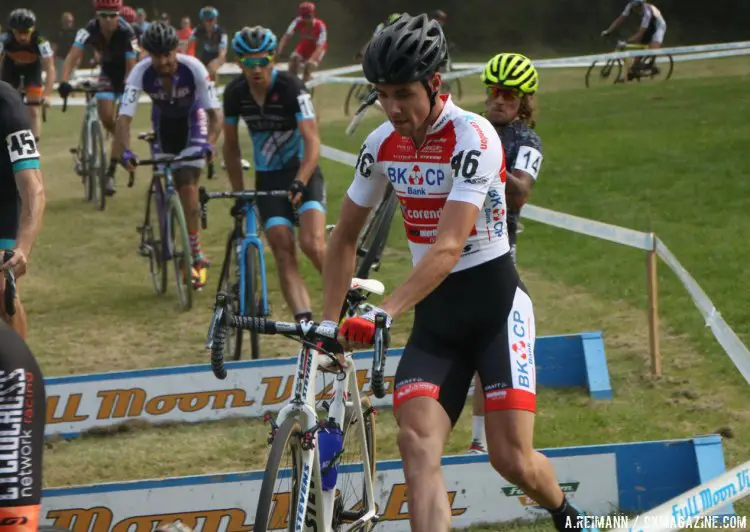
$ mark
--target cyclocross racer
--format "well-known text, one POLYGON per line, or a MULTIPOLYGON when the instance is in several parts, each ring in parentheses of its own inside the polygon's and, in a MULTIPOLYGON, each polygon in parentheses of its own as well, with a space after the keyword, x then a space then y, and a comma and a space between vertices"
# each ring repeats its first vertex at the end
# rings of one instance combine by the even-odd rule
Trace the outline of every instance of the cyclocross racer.
POLYGON ((258 198, 257 204, 267 238, 277 264, 282 291, 296 321, 312 319, 309 294, 298 270, 293 229, 299 223, 299 247, 320 272, 325 254, 325 185, 318 163, 320 139, 310 94, 296 75, 274 68, 276 37, 271 30, 258 26, 243 29, 235 34, 232 43, 243 72, 226 86, 224 94, 224 157, 233 191, 244 190, 238 135, 238 123, 241 118, 246 123, 252 139, 256 174, 256 190, 289 189, 291 202, 284 198, 258 198))
POLYGON ((652 49, 659 49, 662 45, 667 27, 666 22, 659 9, 654 5, 643 0, 629 0, 622 14, 612 23, 610 27, 601 33, 602 37, 608 35, 615 31, 627 18, 631 12, 641 15, 641 23, 638 31, 626 40, 628 43, 648 45, 652 49))
MULTIPOLYGON (((383 28, 392 23, 400 17, 401 13, 393 13, 388 16, 386 20, 379 23, 376 27, 373 33, 373 36, 383 29, 383 28)), ((355 56, 355 61, 360 61, 362 60, 367 43, 363 47, 355 56)))
MULTIPOLYGON (((506 194, 508 204, 507 215, 508 236, 514 263, 516 262, 516 245, 521 207, 527 202, 540 171, 543 159, 541 140, 534 130, 536 109, 535 94, 539 86, 539 75, 531 61, 523 55, 512 53, 503 53, 495 56, 487 63, 481 77, 487 91, 486 116, 498 133, 505 151, 507 171, 506 194)), ((486 444, 484 410, 484 396, 479 378, 475 376, 475 392, 473 398, 473 415, 471 452, 486 453, 486 444)))
POLYGON ((56 75, 53 51, 49 42, 35 30, 36 18, 34 13, 27 9, 17 9, 11 12, 8 25, 10 29, 10 33, 0 34, 0 69, 2 73, 2 80, 7 82, 17 89, 25 91, 27 103, 32 104, 28 107, 32 120, 32 128, 36 141, 39 141, 42 125, 42 113, 38 104, 44 102, 53 91, 56 75), (46 81, 42 87, 42 72, 46 73, 46 81))
POLYGON ((19 299, 15 302, 16 312, 14 316, 9 316, 4 308, 5 270, 12 269, 17 279, 26 273, 31 251, 41 227, 45 204, 45 194, 38 150, 32 131, 28 114, 17 91, 7 83, 0 80, 0 136, 5 148, 0 150, 0 264, 3 275, 0 275, 0 316, 14 328, 22 337, 26 338, 27 326, 26 316, 19 299), (3 256, 5 250, 12 250, 14 254, 11 260, 2 264, 3 256))
POLYGON ((307 83, 323 58, 327 49, 327 27, 323 20, 315 17, 316 11, 315 4, 311 2, 302 2, 298 9, 298 15, 291 23, 279 43, 277 55, 281 56, 289 40, 296 34, 300 34, 301 40, 290 56, 289 69, 292 74, 298 75, 300 66, 304 63, 303 83, 307 83))
MULTIPOLYGON (((148 93, 153 103, 151 117, 153 130, 156 134, 155 158, 182 155, 212 155, 221 129, 221 106, 206 68, 194 57, 177 53, 179 38, 173 27, 160 21, 151 23, 143 36, 143 45, 150 57, 139 62, 128 77, 117 123, 116 142, 122 153, 121 159, 124 167, 133 172, 138 160, 130 149, 130 128, 142 92, 148 93)), ((198 180, 205 161, 200 160, 177 163, 173 166, 175 183, 185 212, 193 258, 193 286, 198 289, 206 285, 208 263, 202 251, 199 238, 199 211, 198 180)))
MULTIPOLYGON (((44 433, 46 417, 46 397, 43 377, 38 364, 29 348, 19 334, 0 320, 0 409, 4 413, 0 419, 0 432, 3 436, 3 458, 0 470, 0 521, 4 530, 15 532, 37 532, 40 519, 43 467, 44 433)), ((5 104, 0 96, 0 106, 5 104)))
POLYGON ((406 281, 384 300, 381 308, 344 321, 338 340, 346 350, 373 343, 375 312, 385 311, 387 323, 415 307, 414 325, 394 378, 394 412, 399 426, 398 441, 406 480, 411 529, 418 532, 448 532, 452 517, 440 466, 445 443, 463 408, 473 375, 478 372, 484 386, 490 464, 509 482, 520 487, 530 498, 549 510, 558 531, 575 529, 580 512, 568 503, 548 459, 533 449, 534 412, 536 407, 534 358, 535 324, 532 303, 512 261, 506 228, 505 169, 502 143, 489 121, 454 105, 449 95, 439 96, 441 77, 438 70, 448 47, 440 25, 423 14, 414 18, 406 14, 374 36, 366 49, 363 64, 364 76, 374 85, 389 120, 369 135, 360 150, 353 182, 345 196, 338 221, 330 237, 324 275, 324 325, 335 326, 353 274, 358 236, 372 207, 379 202, 390 181, 399 198, 414 266, 406 281))
POLYGON ((210 6, 206 6, 200 10, 199 14, 201 23, 193 32, 189 40, 196 42, 196 52, 197 56, 206 67, 212 81, 216 81, 219 68, 225 63, 228 43, 228 36, 226 30, 218 24, 219 13, 217 9, 210 6))
MULTIPOLYGON (((69 81, 71 73, 82 57, 85 44, 91 45, 101 57, 101 69, 98 82, 105 90, 96 94, 99 118, 107 131, 114 136, 116 115, 115 104, 122 94, 126 78, 135 65, 139 48, 134 29, 118 15, 122 8, 122 0, 95 0, 96 18, 89 21, 87 25, 78 31, 74 43, 65 61, 58 90, 61 98, 67 98, 72 91, 69 81)), ((109 167, 107 172, 108 182, 105 191, 109 196, 115 193, 115 183, 114 178, 119 159, 112 153, 109 167)))

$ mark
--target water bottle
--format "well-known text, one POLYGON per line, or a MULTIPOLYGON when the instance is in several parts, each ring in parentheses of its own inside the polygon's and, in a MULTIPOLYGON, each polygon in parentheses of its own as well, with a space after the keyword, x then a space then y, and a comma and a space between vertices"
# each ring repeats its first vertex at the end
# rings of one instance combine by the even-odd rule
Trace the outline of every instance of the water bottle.
POLYGON ((329 421, 326 425, 318 431, 318 440, 322 479, 323 491, 329 491, 335 487, 337 479, 338 465, 336 462, 343 445, 343 434, 338 424, 334 421, 329 421))

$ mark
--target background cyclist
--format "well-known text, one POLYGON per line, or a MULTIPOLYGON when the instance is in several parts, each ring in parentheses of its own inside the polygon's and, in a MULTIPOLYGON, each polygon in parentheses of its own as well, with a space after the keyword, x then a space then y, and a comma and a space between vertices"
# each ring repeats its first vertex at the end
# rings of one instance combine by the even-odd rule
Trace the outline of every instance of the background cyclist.
MULTIPOLYGON (((373 36, 383 29, 386 25, 390 24, 399 18, 402 13, 392 13, 387 17, 385 21, 380 21, 373 32, 373 36)), ((363 57, 364 51, 368 43, 366 43, 355 56, 355 61, 360 62, 363 57)))
POLYGON ((42 122, 42 113, 39 103, 45 101, 53 91, 56 75, 52 45, 35 30, 36 20, 35 14, 27 9, 14 9, 10 15, 8 25, 10 31, 0 35, 0 69, 2 73, 2 79, 18 90, 25 90, 26 100, 29 104, 28 109, 35 138, 38 142, 41 134, 42 122), (44 71, 46 79, 43 87, 41 78, 44 71))
POLYGON ((268 29, 258 26, 243 29, 235 34, 232 44, 243 72, 227 85, 224 94, 224 157, 233 191, 244 190, 237 122, 244 120, 251 134, 256 174, 255 189, 260 190, 289 189, 289 198, 258 198, 257 205, 267 238, 276 261, 283 295, 296 321, 312 319, 310 297, 297 265, 294 226, 299 223, 299 246, 318 271, 322 271, 322 265, 325 254, 325 185, 318 163, 320 140, 311 97, 304 85, 295 74, 278 70, 274 67, 276 36, 268 29))
MULTIPOLYGON (((208 72, 201 62, 190 56, 177 53, 179 39, 175 28, 160 21, 151 24, 143 35, 143 46, 150 56, 135 67, 128 78, 117 124, 116 139, 123 164, 130 172, 135 171, 137 158, 130 149, 130 126, 138 105, 141 92, 147 93, 153 101, 151 116, 153 130, 156 134, 155 157, 186 155, 212 155, 221 129, 221 105, 216 96, 213 83, 208 80, 208 72), (178 98, 168 98, 172 94, 178 94, 178 98)), ((192 279, 194 288, 200 288, 206 285, 208 262, 203 253, 199 238, 199 212, 198 181, 205 160, 179 162, 173 166, 175 185, 180 196, 185 214, 193 257, 192 279)))
POLYGON ((289 58, 289 70, 293 75, 298 75, 300 67, 304 62, 303 82, 307 83, 311 77, 313 72, 322 60, 327 50, 327 28, 324 22, 315 16, 316 12, 315 4, 311 2, 304 2, 299 5, 298 15, 290 24, 278 45, 278 55, 281 56, 289 40, 296 34, 301 35, 301 40, 289 58))
MULTIPOLYGON (((658 8, 652 4, 643 0, 629 0, 623 12, 606 30, 602 31, 601 35, 606 36, 615 31, 627 18, 632 12, 641 17, 641 21, 637 32, 625 40, 625 43, 647 45, 651 49, 661 49, 667 27, 665 19, 658 8)), ((624 58, 626 69, 628 82, 634 78, 631 69, 634 61, 630 58, 624 58)))
MULTIPOLYGON (((219 68, 226 62, 226 58, 228 41, 228 35, 225 29, 218 24, 219 11, 215 7, 207 6, 201 9, 199 14, 201 22, 195 29, 190 39, 195 42, 196 55, 206 67, 209 73, 211 80, 215 82, 217 78, 219 68)), ((180 51, 185 52, 186 48, 180 51)))
MULTIPOLYGON (((87 25, 78 31, 74 43, 66 59, 60 78, 58 92, 62 98, 67 98, 73 90, 69 82, 71 73, 82 57, 87 44, 100 54, 101 67, 98 83, 103 90, 96 95, 98 106, 98 115, 105 128, 113 137, 113 148, 114 142, 116 111, 116 102, 122 94, 126 78, 135 64, 140 49, 133 28, 119 16, 122 6, 122 0, 95 0, 96 18, 89 21, 87 25)), ((111 153, 110 165, 107 171, 108 178, 105 191, 109 196, 115 193, 115 174, 119 159, 111 153)))
POLYGON ((17 279, 26 273, 30 254, 40 230, 46 201, 39 155, 28 115, 20 97, 16 90, 6 82, 0 81, 0 137, 6 141, 0 146, 0 268, 3 274, 0 278, 0 316, 14 328, 22 337, 26 338, 27 326, 26 315, 19 299, 15 302, 16 312, 12 317, 8 315, 4 306, 5 272, 11 268, 17 279), (3 255, 6 250, 11 250, 15 253, 9 262, 3 262, 3 255))
MULTIPOLYGON (((451 512, 440 464, 445 443, 463 408, 474 372, 479 372, 484 386, 490 464, 509 482, 518 486, 532 499, 549 510, 558 531, 575 529, 580 513, 567 502, 548 459, 532 447, 536 400, 533 355, 535 329, 532 303, 512 261, 505 225, 505 166, 501 142, 489 121, 455 106, 448 95, 439 97, 440 81, 439 67, 448 47, 439 25, 424 15, 412 17, 405 15, 373 37, 366 50, 363 65, 365 77, 374 85, 389 120, 369 135, 359 152, 354 181, 345 196, 338 221, 330 237, 324 272, 325 325, 335 325, 353 273, 358 235, 372 207, 377 204, 390 181, 398 194, 414 266, 406 280, 383 301, 382 311, 394 319, 415 307, 414 325, 394 378, 394 412, 399 426, 398 441, 406 480, 411 529, 416 532, 448 532, 451 522, 451 512)), ((346 350, 373 343, 375 311, 343 321, 339 339, 346 350)))
MULTIPOLYGON (((505 190, 508 207, 507 212, 507 228, 513 261, 516 262, 516 245, 521 207, 529 200, 531 192, 540 171, 543 159, 541 141, 534 129, 537 109, 535 95, 539 86, 539 75, 531 61, 523 55, 512 53, 503 53, 495 56, 488 61, 481 76, 487 95, 485 103, 486 116, 497 132, 502 142, 506 158, 507 181, 505 190)), ((475 376, 474 383, 472 437, 470 452, 486 452, 486 444, 484 410, 484 395, 479 377, 475 376)))

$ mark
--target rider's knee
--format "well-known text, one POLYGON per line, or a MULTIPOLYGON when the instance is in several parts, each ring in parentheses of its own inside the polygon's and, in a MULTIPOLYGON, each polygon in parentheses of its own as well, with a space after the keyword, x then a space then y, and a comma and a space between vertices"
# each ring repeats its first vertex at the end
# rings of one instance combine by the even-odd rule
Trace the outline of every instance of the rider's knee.
POLYGON ((276 261, 279 268, 283 268, 289 264, 295 262, 295 247, 291 224, 287 225, 287 223, 281 222, 276 223, 272 217, 266 225, 266 237, 274 255, 276 261))
POLYGON ((324 235, 321 231, 321 234, 309 233, 304 233, 300 234, 299 243, 300 248, 305 255, 309 257, 317 257, 322 256, 325 252, 325 240, 324 235))
POLYGON ((489 461, 493 468, 505 479, 509 482, 518 485, 526 485, 534 473, 532 456, 533 450, 527 449, 520 445, 513 445, 512 443, 508 445, 492 445, 489 451, 489 461))

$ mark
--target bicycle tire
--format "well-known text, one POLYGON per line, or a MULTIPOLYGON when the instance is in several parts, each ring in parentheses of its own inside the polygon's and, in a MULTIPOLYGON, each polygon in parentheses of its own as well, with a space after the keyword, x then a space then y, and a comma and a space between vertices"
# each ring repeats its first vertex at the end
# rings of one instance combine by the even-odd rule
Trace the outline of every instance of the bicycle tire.
POLYGON ((82 124, 78 147, 76 147, 74 164, 80 168, 80 174, 84 187, 84 199, 87 201, 95 201, 96 188, 91 175, 89 155, 87 152, 88 140, 88 123, 84 120, 82 124))
POLYGON ((344 114, 348 117, 350 113, 350 106, 351 100, 353 96, 359 85, 355 83, 356 84, 352 84, 349 90, 345 99, 344 106, 344 114))
POLYGON ((664 82, 670 79, 673 73, 674 66, 674 62, 672 54, 668 54, 665 56, 668 60, 669 65, 668 70, 664 78, 664 82))
POLYGON ((592 73, 597 67, 601 68, 601 79, 609 79, 613 70, 617 72, 612 83, 617 83, 620 78, 621 80, 623 64, 621 60, 617 59, 608 59, 602 66, 600 61, 594 60, 587 70, 585 77, 585 84, 587 88, 591 88, 591 77, 592 73), (607 69, 610 69, 608 73, 607 69))
POLYGON ((360 236, 357 249, 357 261, 355 271, 355 277, 363 279, 368 278, 370 271, 376 263, 379 263, 387 241, 394 213, 398 204, 398 199, 391 185, 389 185, 383 197, 374 214, 360 236))
POLYGON ((458 101, 460 101, 462 97, 462 86, 460 80, 460 78, 455 78, 455 82, 457 90, 456 95, 457 102, 458 101))
POLYGON ((193 299, 192 276, 192 253, 183 209, 179 197, 174 194, 169 197, 167 205, 167 218, 169 225, 168 235, 171 240, 169 247, 175 270, 176 286, 181 310, 187 311, 192 308, 193 299), (175 237, 179 238, 181 249, 175 246, 175 237))
MULTIPOLYGON (((250 245, 247 247, 245 261, 246 261, 245 284, 245 316, 259 317, 259 306, 260 296, 257 292, 259 288, 260 267, 258 256, 258 251, 254 246, 250 245)), ((255 360, 260 357, 260 334, 255 331, 249 331, 250 337, 250 345, 251 359, 255 360)))
POLYGON ((98 197, 97 208, 102 211, 106 209, 106 199, 105 188, 107 179, 106 172, 106 155, 104 143, 104 138, 100 121, 94 121, 91 126, 91 135, 92 155, 95 160, 98 156, 99 163, 95 165, 92 164, 91 171, 92 176, 95 181, 98 197))
MULTIPOLYGON (((236 250, 242 241, 242 235, 232 231, 229 235, 217 289, 217 293, 222 292, 229 295, 229 302, 232 311, 235 315, 239 315, 239 291, 238 266, 236 263, 236 250)), ((232 329, 231 335, 227 333, 224 344, 224 356, 225 360, 229 360, 231 356, 235 360, 241 359, 241 353, 243 333, 242 329, 232 329)))
POLYGON ((144 227, 141 229, 142 233, 142 242, 146 243, 150 248, 149 261, 149 267, 153 285, 155 292, 159 295, 163 295, 166 293, 167 281, 167 270, 164 251, 164 243, 161 239, 163 233, 159 230, 159 239, 155 238, 152 218, 155 212, 157 227, 158 229, 159 211, 159 195, 157 195, 153 183, 147 193, 147 212, 144 227))
POLYGON ((290 502, 288 506, 291 514, 286 518, 290 530, 294 530, 294 519, 299 499, 299 475, 302 464, 302 454, 298 435, 302 432, 300 424, 292 418, 287 418, 278 429, 275 435, 269 456, 266 465, 261 487, 253 528, 253 532, 267 532, 278 528, 277 524, 270 522, 275 503, 274 490, 281 466, 281 461, 286 449, 290 446, 296 463, 292 465, 292 485, 290 491, 290 502))
MULTIPOLYGON (((376 415, 371 403, 369 397, 362 397, 360 401, 360 406, 363 414, 363 418, 365 425, 365 436, 368 453, 371 478, 374 487, 376 476, 377 451, 376 442, 376 415)), ((355 420, 353 407, 347 407, 343 425, 344 432, 343 437, 343 449, 346 450, 347 446, 347 436, 355 420)), ((346 515, 338 515, 334 512, 333 530, 336 530, 338 526, 353 522, 353 519, 346 519, 346 515)), ((367 506, 366 496, 366 492, 358 494, 357 500, 363 508, 367 506)), ((367 532, 372 530, 376 523, 370 523, 360 530, 367 532)), ((357 449, 358 461, 362 462, 361 449, 357 449)), ((343 492, 339 496, 343 498, 343 492)), ((333 507, 336 508, 335 502, 333 507)))

